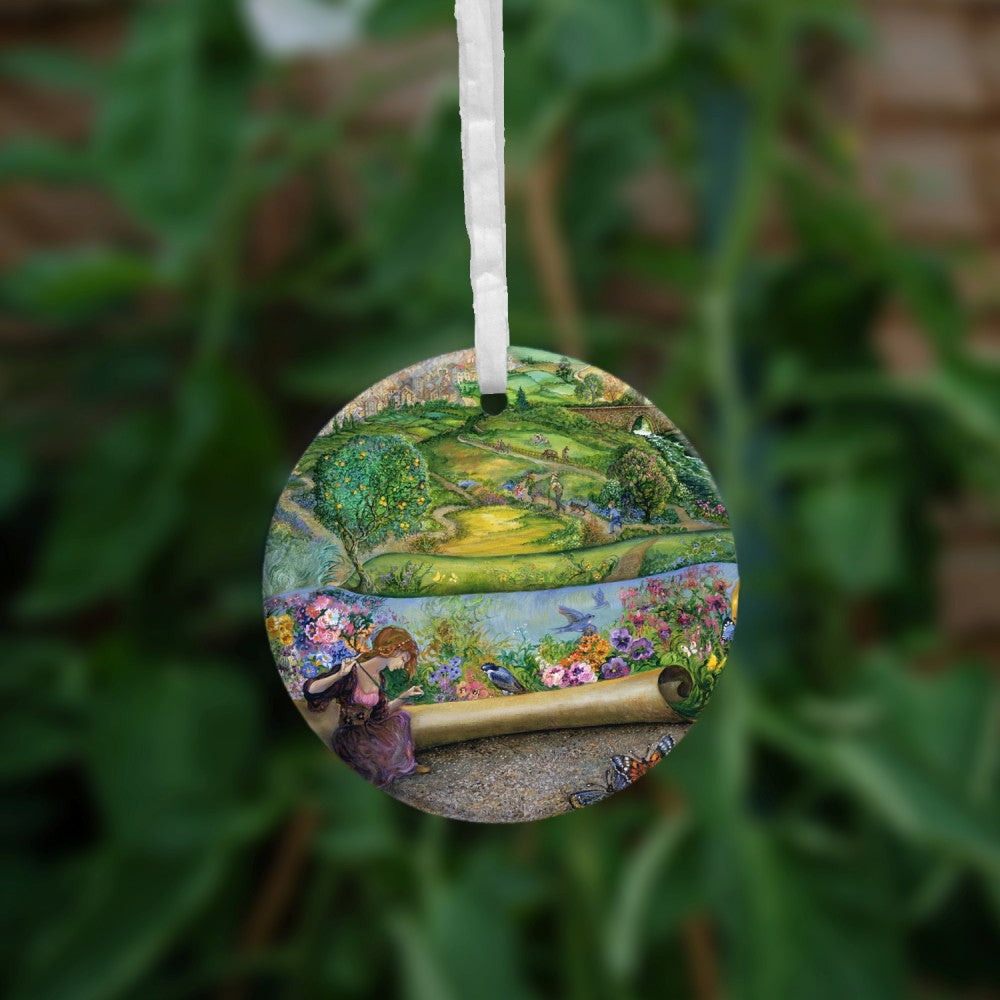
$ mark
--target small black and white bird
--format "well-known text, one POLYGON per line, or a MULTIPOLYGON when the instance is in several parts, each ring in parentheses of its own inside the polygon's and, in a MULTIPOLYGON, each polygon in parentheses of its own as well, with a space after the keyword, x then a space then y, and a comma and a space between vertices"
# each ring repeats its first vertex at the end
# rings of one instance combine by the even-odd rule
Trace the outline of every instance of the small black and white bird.
POLYGON ((555 633, 568 632, 579 632, 585 634, 596 631, 592 624, 594 617, 594 613, 585 613, 573 608, 565 606, 559 606, 557 611, 567 619, 567 624, 554 630, 555 633))
POLYGON ((591 595, 594 602, 594 610, 596 611, 608 607, 608 602, 601 588, 597 588, 597 590, 591 595))
POLYGON ((481 669, 490 682, 500 690, 503 695, 521 694, 526 692, 526 688, 511 672, 508 668, 489 662, 485 662, 481 669))

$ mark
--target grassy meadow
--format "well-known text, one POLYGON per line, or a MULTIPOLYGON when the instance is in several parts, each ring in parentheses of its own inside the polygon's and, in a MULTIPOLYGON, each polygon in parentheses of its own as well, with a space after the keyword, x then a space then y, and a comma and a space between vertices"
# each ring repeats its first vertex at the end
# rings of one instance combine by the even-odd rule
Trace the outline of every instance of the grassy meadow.
MULTIPOLYGON (((574 391, 582 371, 565 378, 558 375, 558 360, 538 358, 510 375, 510 405, 501 415, 483 416, 477 401, 425 403, 383 410, 359 424, 332 425, 311 443, 299 462, 279 506, 289 515, 280 530, 285 535, 308 531, 314 541, 341 553, 324 571, 324 583, 335 577, 341 586, 358 587, 358 579, 335 535, 312 517, 312 473, 317 462, 359 435, 402 435, 420 448, 430 472, 428 503, 416 535, 391 539, 366 555, 364 566, 382 594, 444 594, 483 589, 515 590, 634 578, 644 571, 659 571, 681 552, 698 562, 701 550, 683 547, 691 536, 700 535, 732 541, 724 527, 692 519, 679 502, 673 508, 685 527, 627 519, 614 535, 605 509, 595 505, 607 481, 607 470, 619 449, 632 446, 653 455, 658 454, 651 440, 624 427, 596 422, 566 406, 582 405, 574 391), (557 509, 551 477, 556 476, 562 488, 562 509, 557 509), (513 488, 519 483, 528 485, 524 495, 517 499, 513 488)), ((278 578, 302 579, 307 573, 303 571, 278 574, 278 578)), ((281 558, 294 557, 297 547, 284 544, 281 558)))

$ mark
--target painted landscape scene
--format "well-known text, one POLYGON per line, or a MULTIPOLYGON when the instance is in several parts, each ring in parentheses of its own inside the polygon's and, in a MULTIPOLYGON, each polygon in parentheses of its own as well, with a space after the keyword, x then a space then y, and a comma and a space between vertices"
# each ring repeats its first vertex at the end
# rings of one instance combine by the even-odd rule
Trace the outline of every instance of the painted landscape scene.
POLYGON ((283 683, 316 733, 359 774, 404 802, 452 817, 488 821, 528 820, 596 802, 627 787, 669 752, 708 701, 725 664, 736 621, 739 584, 727 512, 703 463, 666 416, 619 380, 594 368, 559 356, 514 348, 511 353, 507 409, 486 416, 479 402, 472 351, 436 358, 383 381, 346 406, 321 432, 296 466, 277 506, 265 556, 264 607, 268 635, 283 683))
POLYGON ((264 579, 265 597, 322 585, 397 597, 505 590, 516 591, 633 579, 672 569, 735 559, 726 510, 704 465, 668 418, 619 380, 588 366, 540 351, 511 349, 508 410, 494 417, 480 409, 472 351, 437 358, 380 383, 346 407, 320 433, 298 463, 280 499, 268 542, 264 579), (391 496, 378 486, 388 476, 391 496))

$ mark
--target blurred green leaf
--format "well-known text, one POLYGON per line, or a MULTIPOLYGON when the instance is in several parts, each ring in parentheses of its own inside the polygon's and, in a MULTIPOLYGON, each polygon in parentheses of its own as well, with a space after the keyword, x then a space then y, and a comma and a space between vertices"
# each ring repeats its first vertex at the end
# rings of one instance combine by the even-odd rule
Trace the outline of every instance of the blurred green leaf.
POLYGON ((229 850, 217 848, 197 854, 180 854, 169 857, 109 852, 93 860, 78 898, 68 906, 60 906, 58 915, 31 944, 26 969, 14 982, 12 997, 20 998, 48 997, 52 1000, 98 1000, 123 995, 154 963, 217 890, 228 869, 231 858, 229 850))
POLYGON ((558 4, 547 8, 541 31, 551 59, 565 81, 572 86, 610 81, 636 75, 665 53, 672 28, 670 8, 647 0, 620 0, 612 6, 597 0, 578 0, 572 4, 558 4))
POLYGON ((845 477, 821 482, 808 488, 801 497, 799 511, 808 544, 812 547, 815 561, 832 581, 848 593, 862 593, 886 585, 894 579, 901 565, 900 511, 896 492, 890 484, 871 477, 852 480, 845 477))
MULTIPOLYGON (((153 661, 118 678, 101 693, 108 708, 95 718, 87 743, 96 793, 110 838, 117 843, 168 854, 191 852, 223 835, 249 771, 258 733, 254 695, 247 681, 209 662, 200 662, 181 668, 153 661)), ((150 654, 141 648, 131 652, 132 657, 143 658, 150 654)))
POLYGON ((147 289, 154 279, 155 273, 147 258, 134 253, 110 248, 93 248, 41 254, 28 258, 5 274, 0 285, 0 298, 10 307, 22 313, 31 314, 47 320, 78 321, 147 289))
POLYGON ((100 93, 105 81, 104 73, 99 67, 66 51, 47 48, 11 48, 0 54, 0 74, 11 76, 19 80, 39 85, 69 91, 75 98, 84 95, 92 96, 100 93))
POLYGON ((246 124, 253 63, 243 37, 227 29, 227 20, 236 16, 230 0, 207 6, 192 0, 179 0, 169 4, 148 4, 137 9, 125 47, 110 73, 107 99, 102 102, 94 135, 94 151, 104 176, 119 200, 137 219, 184 248, 195 248, 219 225, 246 124))
POLYGON ((32 180, 37 182, 70 183, 95 180, 97 176, 91 157, 87 151, 40 138, 26 137, 5 142, 0 149, 0 183, 15 180, 32 180))
POLYGON ((164 413, 151 410, 132 412, 102 432, 88 449, 83 451, 60 494, 58 510, 29 588, 21 600, 22 611, 35 617, 80 608, 129 586, 144 572, 150 559, 165 541, 182 508, 177 484, 164 477, 169 473, 164 457, 169 452, 170 426, 164 413))

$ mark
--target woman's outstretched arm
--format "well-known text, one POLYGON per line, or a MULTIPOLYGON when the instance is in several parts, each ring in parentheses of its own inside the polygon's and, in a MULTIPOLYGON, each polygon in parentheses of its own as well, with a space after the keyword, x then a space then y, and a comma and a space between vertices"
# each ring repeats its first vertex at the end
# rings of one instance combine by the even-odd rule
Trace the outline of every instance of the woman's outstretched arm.
POLYGON ((423 689, 418 686, 412 686, 398 697, 387 703, 387 712, 394 712, 405 706, 406 701, 412 698, 420 697, 423 693, 423 689))
POLYGON ((338 681, 353 667, 356 661, 352 658, 344 661, 337 670, 333 671, 328 674, 314 678, 307 682, 307 686, 310 693, 317 695, 321 694, 338 681))

